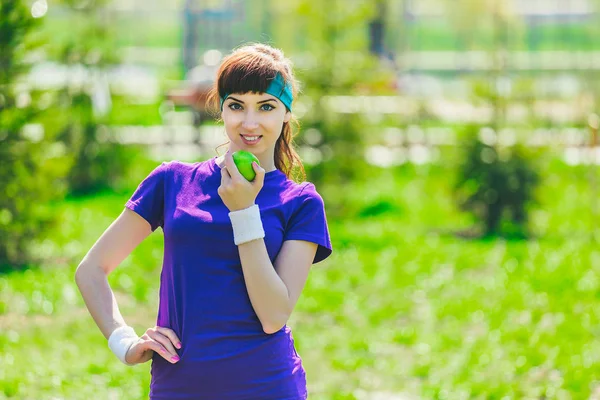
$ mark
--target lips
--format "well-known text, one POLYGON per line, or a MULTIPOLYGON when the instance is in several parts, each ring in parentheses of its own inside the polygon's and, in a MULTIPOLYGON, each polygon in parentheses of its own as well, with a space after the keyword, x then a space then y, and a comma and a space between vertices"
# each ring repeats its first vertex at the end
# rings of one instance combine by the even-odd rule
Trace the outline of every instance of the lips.
POLYGON ((262 137, 262 135, 240 135, 240 138, 241 136, 243 142, 248 145, 254 145, 260 141, 262 137))

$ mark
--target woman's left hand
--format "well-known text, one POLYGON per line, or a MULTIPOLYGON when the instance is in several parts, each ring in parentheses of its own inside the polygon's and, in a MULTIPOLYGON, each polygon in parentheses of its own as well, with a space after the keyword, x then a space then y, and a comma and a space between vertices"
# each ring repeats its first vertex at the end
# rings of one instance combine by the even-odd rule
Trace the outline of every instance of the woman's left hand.
POLYGON ((262 188, 264 183, 265 170, 256 163, 252 163, 256 176, 252 182, 247 181, 238 170, 234 162, 230 150, 224 156, 225 165, 221 170, 221 184, 218 189, 218 193, 224 203, 230 211, 236 211, 248 208, 255 204, 255 199, 262 188))

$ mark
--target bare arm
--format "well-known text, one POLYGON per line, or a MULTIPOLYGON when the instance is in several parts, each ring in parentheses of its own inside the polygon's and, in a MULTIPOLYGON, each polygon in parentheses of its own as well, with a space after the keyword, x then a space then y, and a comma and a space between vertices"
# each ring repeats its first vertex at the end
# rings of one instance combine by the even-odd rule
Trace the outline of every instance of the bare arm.
POLYGON ((317 249, 317 244, 309 242, 296 240, 285 241, 275 261, 275 267, 270 261, 264 241, 260 239, 244 243, 238 246, 244 277, 250 299, 254 309, 261 322, 264 332, 270 334, 279 331, 289 318, 299 298, 305 283, 317 249))
MULTIPOLYGON (((262 325, 264 332, 270 334, 279 331, 289 318, 305 284, 308 274, 316 253, 318 245, 311 242, 299 240, 288 240, 283 243, 274 265, 269 258, 264 239, 260 238, 239 244, 238 248, 247 290, 253 307, 262 325)), ((224 203, 230 211, 247 210, 253 203, 264 182, 265 170, 253 162, 253 167, 256 173, 256 178, 250 183, 240 174, 232 158, 229 150, 224 157, 226 167, 221 170, 222 180, 218 192, 224 203)))
POLYGON ((107 277, 151 232, 150 225, 141 216, 126 208, 117 219, 112 223, 88 252, 79 265, 76 271, 75 279, 89 312, 105 337, 109 337, 113 330, 125 324, 117 305, 115 297, 108 283, 107 277))
MULTIPOLYGON (((89 251, 79 265, 75 274, 75 279, 88 310, 104 336, 108 339, 114 330, 127 325, 120 312, 113 292, 108 283, 108 276, 152 231, 149 223, 138 214, 126 208, 121 214, 107 229, 89 251)), ((154 327, 148 329, 136 344, 131 347, 126 356, 129 363, 133 364, 148 361, 152 356, 152 352, 159 352, 164 358, 173 363, 178 361, 176 347, 180 348, 180 342, 173 330, 167 327, 154 327)))

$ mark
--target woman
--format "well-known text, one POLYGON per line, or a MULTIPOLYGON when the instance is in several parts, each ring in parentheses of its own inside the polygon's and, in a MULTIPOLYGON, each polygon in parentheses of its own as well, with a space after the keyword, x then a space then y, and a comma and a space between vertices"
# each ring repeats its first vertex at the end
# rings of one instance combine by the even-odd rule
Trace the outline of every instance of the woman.
POLYGON ((322 199, 310 182, 296 183, 290 179, 293 170, 303 172, 301 161, 293 149, 292 108, 296 87, 290 62, 279 50, 260 43, 239 48, 225 58, 217 74, 212 100, 219 109, 230 142, 226 155, 193 164, 174 161, 161 164, 142 182, 127 203, 124 211, 92 247, 77 269, 76 280, 89 311, 119 359, 130 366, 152 359, 150 399, 227 399, 294 400, 307 398, 305 372, 286 323, 302 291, 311 265, 331 255, 331 246, 322 199), (124 321, 107 281, 108 274, 147 236, 160 225, 164 233, 164 253, 157 324, 139 337, 124 321), (239 149, 251 152, 260 160, 260 166, 253 162, 256 178, 250 183, 238 171, 231 154, 239 149))

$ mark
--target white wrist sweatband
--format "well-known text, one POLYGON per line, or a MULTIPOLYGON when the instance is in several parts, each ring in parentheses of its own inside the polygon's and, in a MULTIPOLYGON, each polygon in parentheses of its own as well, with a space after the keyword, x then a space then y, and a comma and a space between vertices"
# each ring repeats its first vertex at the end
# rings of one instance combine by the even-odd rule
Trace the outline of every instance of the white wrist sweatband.
POLYGON ((121 326, 113 331, 110 336, 108 340, 108 346, 112 351, 118 358, 122 362, 127 365, 135 365, 126 362, 125 357, 128 351, 133 344, 137 342, 139 338, 132 327, 128 326, 121 326))
POLYGON ((260 211, 258 206, 256 204, 248 208, 241 210, 230 212, 229 216, 232 224, 234 236, 234 241, 236 245, 239 245, 247 242, 265 237, 265 234, 260 216, 260 211))

